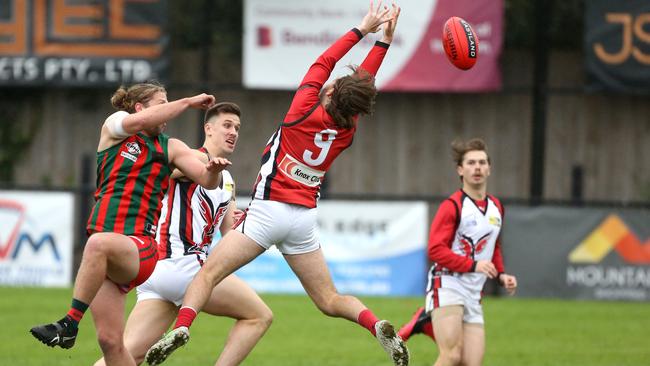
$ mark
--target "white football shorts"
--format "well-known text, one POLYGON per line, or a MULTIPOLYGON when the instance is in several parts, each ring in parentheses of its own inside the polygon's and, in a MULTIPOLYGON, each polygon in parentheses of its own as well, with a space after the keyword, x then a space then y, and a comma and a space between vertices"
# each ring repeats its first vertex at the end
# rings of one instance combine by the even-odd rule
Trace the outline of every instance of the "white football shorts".
POLYGON ((201 267, 196 255, 186 255, 179 258, 170 258, 158 261, 154 271, 147 280, 136 288, 137 302, 149 299, 159 299, 168 301, 173 303, 177 306, 181 305, 186 291, 190 283, 201 267))
POLYGON ((484 324, 484 320, 482 308, 480 301, 453 288, 434 288, 433 290, 428 292, 426 296, 425 307, 426 312, 432 315, 433 310, 441 307, 455 305, 459 305, 463 306, 463 323, 469 323, 484 324))
POLYGON ((309 253, 320 248, 316 218, 317 214, 316 208, 308 208, 303 206, 268 200, 254 199, 248 208, 245 219, 236 229, 244 234, 266 249, 275 245, 280 252, 287 255, 309 253))

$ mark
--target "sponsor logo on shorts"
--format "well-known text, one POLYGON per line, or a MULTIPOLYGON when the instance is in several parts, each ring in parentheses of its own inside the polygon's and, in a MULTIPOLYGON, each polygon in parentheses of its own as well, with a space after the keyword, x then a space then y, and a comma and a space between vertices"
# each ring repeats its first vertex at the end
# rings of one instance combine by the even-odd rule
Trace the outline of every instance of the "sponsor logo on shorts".
POLYGON ((295 181, 310 187, 316 187, 320 185, 321 180, 325 173, 325 172, 313 169, 301 163, 289 155, 286 155, 279 164, 279 170, 285 175, 295 181))

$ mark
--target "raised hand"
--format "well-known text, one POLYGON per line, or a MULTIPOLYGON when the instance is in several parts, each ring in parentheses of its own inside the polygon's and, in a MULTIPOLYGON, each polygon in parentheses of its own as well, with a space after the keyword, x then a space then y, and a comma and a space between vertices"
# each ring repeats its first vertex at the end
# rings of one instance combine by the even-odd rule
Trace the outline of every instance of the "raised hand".
POLYGON ((210 161, 206 164, 206 169, 211 172, 218 172, 222 171, 228 166, 232 164, 228 159, 217 157, 210 159, 210 161))
POLYGON ((200 109, 207 109, 213 105, 214 105, 216 99, 213 95, 209 95, 204 93, 188 98, 187 99, 191 108, 200 109))
POLYGON ((383 30, 383 36, 381 40, 382 42, 390 44, 392 42, 395 30, 399 16, 401 12, 401 9, 394 1, 391 6, 392 8, 390 15, 390 20, 384 25, 383 30))
POLYGON ((368 12, 362 20, 360 24, 357 28, 363 35, 370 33, 374 33, 378 31, 381 25, 387 22, 391 19, 391 13, 390 9, 386 6, 382 6, 382 1, 380 0, 376 8, 374 6, 374 2, 375 1, 371 0, 368 12))

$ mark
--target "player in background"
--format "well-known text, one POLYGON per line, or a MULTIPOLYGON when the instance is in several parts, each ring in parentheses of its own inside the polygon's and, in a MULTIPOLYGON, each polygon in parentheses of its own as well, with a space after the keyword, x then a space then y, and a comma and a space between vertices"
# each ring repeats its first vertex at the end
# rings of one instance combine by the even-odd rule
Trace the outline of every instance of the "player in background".
POLYGON ((429 258, 432 264, 429 274, 425 307, 418 309, 409 323, 402 327, 398 333, 406 339, 415 333, 425 333, 436 340, 440 351, 435 366, 457 365, 482 365, 485 348, 484 322, 481 301, 481 291, 487 278, 496 278, 510 295, 514 294, 517 284, 516 277, 505 273, 500 244, 500 232, 503 224, 504 212, 500 201, 487 193, 487 180, 490 174, 490 161, 485 143, 480 139, 472 139, 466 142, 455 141, 451 144, 457 172, 463 187, 441 203, 431 225, 428 249, 429 258), (427 320, 431 320, 432 327, 426 325, 427 320))
MULTIPOLYGON (((216 230, 220 230, 223 236, 234 224, 235 201, 235 185, 228 171, 223 170, 221 184, 217 189, 208 190, 185 178, 177 170, 173 173, 169 188, 164 198, 156 238, 159 244, 159 261, 153 273, 144 283, 137 287, 137 301, 127 320, 125 332, 125 344, 137 364, 142 363, 146 352, 171 325, 177 313, 188 285, 205 261, 216 230)), ((203 311, 212 315, 230 317, 237 320, 215 365, 239 365, 272 323, 272 312, 255 292, 233 273, 214 288, 203 311)), ((207 162, 211 157, 230 158, 239 137, 241 110, 235 103, 223 102, 215 105, 206 112, 204 125, 205 139, 201 148, 194 151, 198 158, 207 162)), ((99 366, 104 365, 103 358, 94 365, 99 366)))
POLYGON ((147 362, 154 365, 163 361, 177 348, 188 342, 190 324, 209 298, 212 288, 226 277, 258 256, 273 245, 278 248, 317 307, 327 316, 340 317, 358 323, 375 335, 396 365, 408 365, 408 350, 388 321, 380 320, 355 297, 340 295, 334 286, 317 238, 316 207, 322 178, 337 156, 352 143, 359 114, 371 113, 376 94, 374 78, 392 40, 400 10, 395 3, 391 8, 379 4, 376 9, 371 1, 369 10, 359 26, 346 33, 323 53, 310 68, 300 84, 283 122, 270 139, 263 153, 262 164, 254 189, 253 198, 245 217, 235 230, 228 232, 209 256, 207 261, 190 285, 178 315, 174 329, 150 349, 146 357, 147 362), (373 46, 363 63, 350 74, 324 86, 337 62, 368 33, 377 31, 383 24, 383 38, 373 46))
POLYGON ((118 111, 107 118, 103 124, 97 149, 97 189, 95 195, 96 203, 88 220, 87 231, 89 235, 75 282, 71 309, 60 321, 31 328, 31 334, 50 347, 72 348, 78 331, 78 325, 89 305, 93 315, 99 344, 108 365, 136 365, 123 343, 124 313, 126 293, 147 279, 154 269, 157 261, 155 234, 162 199, 173 167, 177 167, 187 176, 207 188, 217 188, 221 178, 221 170, 231 163, 226 159, 216 157, 205 164, 182 142, 162 134, 166 123, 188 109, 208 109, 214 102, 214 96, 203 94, 168 102, 165 88, 152 82, 118 89, 111 98, 112 104, 118 111))

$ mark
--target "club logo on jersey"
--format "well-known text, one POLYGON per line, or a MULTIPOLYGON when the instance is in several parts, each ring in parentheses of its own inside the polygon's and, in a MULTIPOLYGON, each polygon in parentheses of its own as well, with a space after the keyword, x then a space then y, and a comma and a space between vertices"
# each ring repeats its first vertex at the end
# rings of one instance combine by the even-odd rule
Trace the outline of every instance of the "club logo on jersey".
POLYGON ((136 142, 130 142, 126 143, 127 150, 130 154, 134 155, 138 155, 141 154, 141 150, 139 144, 136 142))
POLYGON ((215 212, 212 202, 206 192, 201 188, 199 188, 199 193, 198 197, 199 201, 199 210, 201 217, 205 223, 203 227, 201 238, 202 239, 200 247, 209 246, 211 243, 213 238, 216 225, 218 221, 217 212, 215 212))
POLYGON ((474 258, 475 255, 479 254, 486 248, 487 244, 490 234, 488 233, 483 236, 476 241, 476 244, 471 237, 462 235, 460 239, 461 247, 466 257, 474 258))
POLYGON ((295 181, 310 187, 316 187, 320 185, 322 177, 324 176, 325 172, 313 169, 301 163, 294 158, 287 154, 282 160, 279 165, 279 170, 285 175, 295 181))
POLYGON ((136 142, 129 142, 125 145, 127 151, 122 151, 120 154, 121 156, 134 162, 137 160, 137 156, 141 154, 141 150, 139 144, 136 142))
POLYGON ((488 218, 490 224, 496 226, 501 227, 501 218, 497 216, 490 216, 489 219, 488 218))

